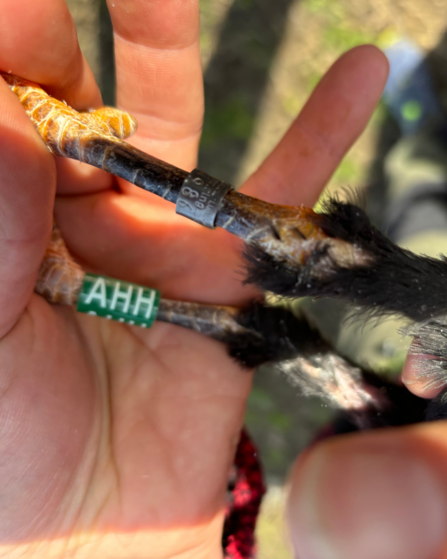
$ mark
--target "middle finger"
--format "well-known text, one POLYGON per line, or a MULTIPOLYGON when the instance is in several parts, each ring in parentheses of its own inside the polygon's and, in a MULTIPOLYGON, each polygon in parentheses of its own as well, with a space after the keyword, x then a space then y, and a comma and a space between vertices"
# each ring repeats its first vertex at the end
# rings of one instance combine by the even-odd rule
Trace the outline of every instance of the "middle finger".
POLYGON ((117 81, 117 96, 118 106, 133 115, 138 121, 138 131, 133 143, 146 152, 190 171, 196 164, 198 145, 200 139, 203 115, 203 90, 199 40, 199 0, 162 0, 122 0, 118 2, 109 0, 108 4, 114 28, 117 81))

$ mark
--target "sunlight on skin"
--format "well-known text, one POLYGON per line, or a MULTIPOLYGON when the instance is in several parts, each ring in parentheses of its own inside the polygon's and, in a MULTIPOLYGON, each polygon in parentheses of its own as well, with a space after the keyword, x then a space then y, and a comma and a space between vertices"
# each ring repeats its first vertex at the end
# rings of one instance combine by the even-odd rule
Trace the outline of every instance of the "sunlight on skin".
POLYGON ((99 536, 97 532, 79 534, 75 534, 68 540, 62 539, 34 542, 30 544, 10 545, 0 545, 0 556, 10 559, 22 559, 27 556, 36 559, 61 559, 61 557, 70 557, 70 559, 90 559, 94 557, 105 559, 145 559, 149 558, 154 559, 188 559, 192 557, 196 559, 222 559, 222 551, 220 543, 222 530, 223 518, 223 512, 202 526, 164 530, 138 531, 131 533, 110 533, 99 536), (197 548, 196 541, 209 542, 197 548))
MULTIPOLYGON (((2 308, 0 350, 0 439, 2 443, 1 480, 0 541, 9 557, 41 557, 63 556, 63 546, 70 546, 70 557, 148 557, 152 559, 221 557, 221 531, 226 483, 243 419, 252 376, 230 359, 221 344, 173 325, 157 324, 149 331, 78 315, 72 309, 49 305, 33 292, 36 275, 52 226, 54 193, 57 187, 55 216, 67 245, 86 268, 133 282, 159 286, 163 294, 194 301, 241 304, 253 298, 253 290, 240 286, 237 272, 240 262, 238 241, 223 231, 207 231, 173 214, 175 210, 107 174, 66 162, 54 162, 8 87, 0 80, 0 303, 2 308), (38 549, 27 547, 29 542, 38 542, 38 549)), ((134 136, 140 147, 189 169, 195 164, 203 111, 203 93, 198 43, 198 0, 124 0, 109 3, 116 36, 118 98, 121 109, 137 112, 141 131, 134 136)), ((380 97, 387 74, 387 60, 376 48, 365 46, 350 51, 333 66, 285 138, 247 185, 246 192, 286 205, 313 204, 343 155, 363 129, 380 97)), ((78 46, 74 26, 64 0, 2 0, 0 7, 0 69, 40 82, 52 93, 79 109, 100 106, 100 94, 78 46)))

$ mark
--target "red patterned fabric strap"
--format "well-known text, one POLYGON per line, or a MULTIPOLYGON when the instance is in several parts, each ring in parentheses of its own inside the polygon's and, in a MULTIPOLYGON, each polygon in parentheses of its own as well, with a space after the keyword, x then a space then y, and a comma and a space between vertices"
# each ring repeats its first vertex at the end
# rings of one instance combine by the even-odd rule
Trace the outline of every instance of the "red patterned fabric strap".
POLYGON ((259 460, 257 451, 246 431, 242 430, 234 462, 234 469, 229 484, 229 501, 227 508, 223 536, 224 559, 255 559, 256 549, 254 532, 262 498, 265 492, 262 470, 259 460))

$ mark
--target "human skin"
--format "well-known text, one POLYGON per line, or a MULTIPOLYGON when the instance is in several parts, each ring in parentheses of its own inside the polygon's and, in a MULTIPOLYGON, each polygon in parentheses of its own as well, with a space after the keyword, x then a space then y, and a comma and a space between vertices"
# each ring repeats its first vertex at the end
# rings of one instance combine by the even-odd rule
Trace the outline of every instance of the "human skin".
MULTIPOLYGON (((252 288, 241 286, 237 270, 240 264, 240 242, 224 231, 210 231, 175 215, 173 206, 101 171, 68 160, 54 159, 41 141, 13 93, 0 78, 0 404, 0 557, 143 558, 221 558, 221 533, 224 516, 226 482, 242 422, 252 377, 227 356, 223 345, 173 325, 157 324, 149 331, 76 314, 72 309, 50 305, 33 292, 37 270, 48 242, 54 214, 69 249, 87 269, 160 289, 164 297, 218 304, 242 304, 257 294, 252 288)), ((198 0, 114 0, 109 5, 115 31, 118 106, 136 116, 140 128, 132 142, 149 153, 189 170, 195 167, 203 114, 203 95, 198 36, 198 0)), ((364 45, 347 53, 331 68, 281 142, 243 187, 243 192, 280 204, 313 204, 343 156, 362 131, 380 97, 387 74, 387 61, 376 48, 364 45)), ((2 0, 0 7, 0 69, 42 84, 49 92, 80 110, 101 106, 101 98, 91 72, 80 51, 72 19, 63 0, 2 0)))

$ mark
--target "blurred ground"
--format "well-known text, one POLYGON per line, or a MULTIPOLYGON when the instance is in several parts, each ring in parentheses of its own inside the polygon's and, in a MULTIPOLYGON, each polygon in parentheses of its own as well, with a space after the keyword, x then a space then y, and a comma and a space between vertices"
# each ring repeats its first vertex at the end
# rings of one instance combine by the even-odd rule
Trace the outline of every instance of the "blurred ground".
MULTIPOLYGON (((297 114, 320 77, 340 54, 359 43, 371 42, 383 46, 396 37, 408 37, 430 53, 429 60, 434 70, 442 103, 447 109, 447 39, 444 33, 447 25, 447 0, 234 0, 201 0, 203 66, 205 71, 206 115, 200 155, 200 166, 211 174, 239 185, 259 164, 279 140, 297 114)), ((282 493, 278 488, 293 460, 331 415, 319 403, 301 399, 282 379, 263 369, 257 376, 247 413, 247 424, 259 447, 271 488, 259 523, 260 559, 284 559, 291 556, 287 549, 281 523, 282 493)), ((384 109, 379 107, 366 131, 344 160, 328 186, 333 189, 349 186, 376 185, 371 205, 372 211, 380 209, 381 157, 395 139, 395 128, 385 117, 384 109)), ((104 0, 67 0, 78 25, 81 46, 102 88, 106 103, 113 103, 113 74, 111 29, 104 0)))
MULTIPOLYGON (((446 0, 438 0, 422 3, 418 0, 362 0, 355 2, 351 0, 243 0, 202 0, 203 22, 202 39, 206 69, 207 114, 202 145, 202 165, 227 179, 240 183, 254 170, 283 134, 324 72, 340 54, 354 45, 369 42, 384 42, 392 36, 409 36, 425 49, 433 49, 441 41, 444 29, 446 0), (224 139, 239 147, 232 150, 222 150, 224 139), (216 26, 220 30, 216 37, 216 26)), ((334 178, 335 184, 359 184, 366 176, 374 146, 374 135, 372 126, 345 160, 334 178)))

